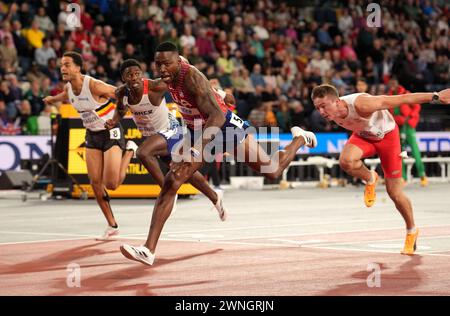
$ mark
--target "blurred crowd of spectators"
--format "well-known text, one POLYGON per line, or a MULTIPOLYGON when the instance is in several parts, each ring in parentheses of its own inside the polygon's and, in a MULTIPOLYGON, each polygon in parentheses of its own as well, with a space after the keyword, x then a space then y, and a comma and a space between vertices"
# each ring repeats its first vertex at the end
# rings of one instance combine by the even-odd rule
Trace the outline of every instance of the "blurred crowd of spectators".
POLYGON ((133 58, 140 60, 146 76, 155 77, 153 58, 155 48, 160 42, 169 40, 177 44, 181 54, 209 77, 218 79, 222 88, 231 90, 236 97, 236 112, 256 126, 278 126, 286 133, 294 124, 318 131, 334 131, 337 127, 323 120, 311 104, 310 93, 314 86, 323 83, 332 83, 343 94, 356 92, 357 79, 364 79, 368 84, 370 93, 381 94, 386 92, 389 78, 395 76, 409 91, 433 91, 448 86, 450 49, 449 30, 450 6, 447 0, 433 0, 381 1, 381 27, 368 27, 368 1, 295 1, 247 0, 239 1, 181 0, 120 0, 116 1, 100 0, 72 1, 79 4, 81 9, 81 26, 75 28, 67 2, 47 0, 37 1, 0 1, 0 134, 37 134, 39 130, 34 123, 41 117, 48 117, 55 109, 42 103, 43 96, 60 93, 63 88, 59 72, 59 62, 64 51, 76 50, 84 57, 86 73, 114 85, 120 84, 119 65, 124 59, 133 58))

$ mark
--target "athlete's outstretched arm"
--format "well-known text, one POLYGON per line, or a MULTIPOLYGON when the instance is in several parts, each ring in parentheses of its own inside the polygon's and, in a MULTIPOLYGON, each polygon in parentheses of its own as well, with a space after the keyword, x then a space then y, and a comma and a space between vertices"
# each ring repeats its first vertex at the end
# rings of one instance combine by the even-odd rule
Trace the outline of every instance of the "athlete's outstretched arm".
POLYGON ((106 121, 105 126, 105 127, 110 129, 116 127, 116 126, 125 115, 127 111, 128 107, 124 104, 123 103, 123 99, 125 92, 125 85, 123 85, 115 90, 115 99, 117 100, 116 105, 116 107, 113 118, 106 121))
MULTIPOLYGON (((214 93, 210 83, 202 73, 196 69, 191 67, 191 68, 185 78, 185 84, 188 90, 194 97, 199 110, 207 118, 203 130, 205 130, 210 127, 217 127, 219 130, 225 122, 225 117, 222 111, 216 101, 214 93)), ((202 137, 202 147, 197 149, 205 148, 206 145, 212 140, 213 136, 206 138, 202 137)), ((200 144, 196 144, 196 147, 200 144)))
MULTIPOLYGON (((394 95, 390 96, 384 95, 379 96, 363 95, 357 97, 355 106, 361 114, 370 114, 376 111, 386 109, 391 109, 401 105, 402 104, 418 104, 429 103, 433 101, 433 93, 410 93, 412 94, 394 95)), ((443 90, 438 93, 440 103, 446 104, 450 104, 450 88, 443 90)))
POLYGON ((161 93, 165 93, 167 90, 167 84, 166 84, 159 78, 154 80, 150 79, 146 79, 149 81, 149 91, 152 91, 161 93))
POLYGON ((160 79, 156 79, 154 80, 148 79, 149 84, 148 95, 151 101, 152 99, 152 95, 157 95, 159 101, 154 104, 154 105, 159 106, 164 98, 164 94, 167 90, 168 89, 167 84, 166 84, 160 79))
POLYGON ((43 99, 44 103, 47 104, 51 105, 58 102, 63 102, 68 100, 67 87, 68 86, 64 86, 64 88, 63 92, 59 93, 58 95, 52 96, 48 96, 43 99))
POLYGON ((109 99, 115 99, 115 95, 116 87, 99 80, 91 80, 90 83, 90 89, 92 93, 92 94, 109 99))

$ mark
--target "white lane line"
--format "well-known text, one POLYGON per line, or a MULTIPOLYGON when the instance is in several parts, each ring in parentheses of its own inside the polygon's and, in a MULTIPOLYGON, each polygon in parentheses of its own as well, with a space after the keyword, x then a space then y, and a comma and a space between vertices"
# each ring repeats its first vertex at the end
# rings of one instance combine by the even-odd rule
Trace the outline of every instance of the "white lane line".
POLYGON ((9 242, 2 242, 1 241, 0 246, 7 245, 25 244, 40 243, 56 242, 63 241, 68 241, 85 240, 94 239, 94 237, 78 237, 80 238, 75 238, 57 239, 53 239, 37 240, 29 241, 9 242))
MULTIPOLYGON (((323 247, 319 246, 307 245, 300 247, 298 245, 281 243, 258 243, 246 242, 224 241, 204 240, 200 241, 172 240, 166 240, 168 241, 191 242, 198 242, 212 244, 219 244, 242 245, 258 246, 271 247, 275 247, 298 248, 304 248, 320 250, 322 249, 326 250, 330 250, 352 252, 357 252, 380 253, 401 255, 399 250, 397 251, 378 250, 360 249, 356 249, 333 247, 323 247)), ((440 254, 436 253, 420 252, 416 252, 415 255, 427 256, 446 257, 450 257, 450 254, 440 254)))
MULTIPOLYGON (((183 240, 167 239, 161 238, 160 240, 170 241, 187 242, 199 242, 213 244, 221 244, 242 245, 253 246, 276 247, 295 248, 304 248, 320 250, 320 249, 329 250, 353 252, 385 253, 388 254, 399 254, 399 251, 387 251, 375 250, 355 249, 332 247, 323 247, 317 246, 307 245, 300 247, 298 245, 278 243, 254 243, 250 242, 222 241, 207 240, 201 241, 183 240)), ((0 246, 7 245, 38 243, 52 242, 61 241, 74 241, 92 239, 87 237, 81 237, 79 238, 56 239, 46 240, 25 241, 17 242, 12 242, 0 243, 0 246)), ((428 253, 424 253, 416 252, 416 255, 426 256, 445 257, 450 257, 450 254, 441 254, 432 252, 428 253)), ((123 239, 143 240, 140 238, 126 237, 122 236, 119 236, 112 241, 123 239)), ((445 249, 440 251, 446 251, 445 249)))
POLYGON ((12 231, 0 231, 0 234, 17 234, 28 235, 47 236, 53 235, 56 236, 66 236, 85 237, 95 237, 91 235, 81 234, 75 234, 57 233, 53 233, 49 232, 45 233, 35 232, 30 232, 12 231))
MULTIPOLYGON (((398 241, 402 243, 402 247, 403 245, 403 240, 397 238, 395 239, 384 239, 376 240, 362 241, 342 242, 329 242, 324 244, 326 245, 328 244, 333 245, 337 245, 335 244, 344 245, 355 245, 362 244, 360 245, 367 244, 373 244, 375 247, 376 243, 379 243, 390 242, 394 242, 398 241)), ((420 240, 437 239, 445 239, 450 238, 450 235, 445 235, 427 236, 423 236, 423 237, 419 235, 418 239, 420 243, 420 240)))
MULTIPOLYGON (((363 249, 343 248, 327 246, 327 247, 318 246, 314 246, 310 245, 311 246, 305 246, 301 248, 305 248, 314 249, 321 250, 319 249, 330 250, 342 251, 351 252, 362 252, 377 253, 396 254, 400 254, 400 251, 388 251, 363 249)), ((420 252, 416 252, 415 255, 427 256, 446 257, 450 257, 450 254, 446 254, 430 253, 426 252, 422 253, 420 252)))
MULTIPOLYGON (((400 220, 397 218, 382 220, 384 219, 372 219, 374 220, 366 219, 361 219, 349 221, 336 221, 326 222, 322 221, 318 222, 296 223, 292 224, 280 224, 278 225, 274 224, 270 225, 248 226, 243 226, 224 228, 207 229, 195 230, 177 231, 173 231, 165 232, 165 234, 173 234, 196 233, 210 232, 229 231, 242 230, 274 228, 292 227, 296 227, 318 225, 322 226, 329 225, 342 225, 356 223, 369 223, 392 222, 392 221, 396 222, 400 220)), ((429 219, 442 219, 442 217, 426 217, 422 218, 416 219, 416 221, 423 221, 429 219)), ((446 227, 450 226, 450 224, 438 226, 441 227, 446 227)))
POLYGON ((283 243, 287 243, 299 245, 299 246, 308 244, 312 244, 323 243, 327 242, 327 240, 314 239, 301 241, 299 240, 282 239, 278 238, 267 239, 273 241, 278 241, 283 243))
MULTIPOLYGON (((246 242, 242 242, 222 240, 196 240, 178 239, 174 239, 172 238, 168 239, 164 238, 160 238, 160 241, 180 242, 189 243, 199 243, 218 244, 222 244, 243 245, 258 246, 275 247, 279 247, 298 248, 298 245, 289 244, 273 243, 268 243, 246 242)), ((146 238, 130 237, 123 236, 119 236, 115 239, 139 240, 143 240, 146 238)))
MULTIPOLYGON (((400 249, 404 246, 403 245, 402 243, 395 244, 389 243, 391 244, 368 244, 367 246, 371 248, 380 249, 400 249)), ((419 250, 427 250, 432 248, 429 246, 424 246, 420 245, 416 247, 419 250)))
MULTIPOLYGON (((298 237, 307 236, 324 235, 337 234, 360 233, 367 233, 380 231, 391 230, 399 230, 405 228, 397 226, 395 227, 385 227, 376 229, 370 228, 372 229, 364 229, 341 231, 331 230, 319 232, 313 232, 297 234, 287 233, 283 234, 269 235, 255 235, 247 236, 243 235, 231 238, 217 239, 217 241, 222 240, 229 240, 231 241, 236 240, 259 239, 279 238, 288 237, 298 237)), ((422 229, 429 228, 440 228, 444 226, 421 226, 422 229)), ((145 234, 133 234, 131 235, 125 235, 128 236, 148 236, 145 234)), ((166 239, 170 240, 170 238, 167 238, 163 232, 166 239)), ((398 240, 397 238, 393 240, 398 240)))
POLYGON ((179 239, 181 238, 200 239, 208 238, 211 239, 222 239, 226 237, 223 235, 217 234, 211 235, 200 233, 195 233, 193 234, 170 234, 166 237, 171 238, 175 238, 179 239))

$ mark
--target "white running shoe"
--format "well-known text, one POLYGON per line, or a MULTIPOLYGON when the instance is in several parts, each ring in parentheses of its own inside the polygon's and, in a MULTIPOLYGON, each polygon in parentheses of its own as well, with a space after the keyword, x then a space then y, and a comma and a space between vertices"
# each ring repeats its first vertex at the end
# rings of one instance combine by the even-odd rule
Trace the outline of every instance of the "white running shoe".
POLYGON ((137 158, 136 153, 137 155, 138 146, 134 141, 128 140, 126 146, 126 150, 132 150, 133 152, 133 158, 137 158))
POLYGON ((121 252, 126 258, 140 262, 150 266, 154 264, 153 263, 155 259, 155 255, 151 253, 149 249, 147 247, 143 246, 136 247, 124 244, 120 246, 120 250, 121 252))
POLYGON ((291 132, 293 136, 294 137, 298 137, 302 136, 303 137, 305 141, 305 145, 311 148, 313 148, 317 146, 317 140, 316 135, 312 132, 306 131, 301 128, 297 126, 295 126, 291 128, 291 132))
POLYGON ((101 236, 95 239, 98 240, 103 241, 108 240, 112 240, 115 235, 116 237, 119 233, 119 228, 115 228, 108 225, 105 231, 102 236, 101 236))
POLYGON ((217 210, 219 217, 222 220, 220 221, 225 221, 227 217, 227 214, 223 204, 223 200, 224 192, 223 190, 213 190, 217 193, 218 197, 218 200, 216 204, 214 205, 213 209, 217 210))

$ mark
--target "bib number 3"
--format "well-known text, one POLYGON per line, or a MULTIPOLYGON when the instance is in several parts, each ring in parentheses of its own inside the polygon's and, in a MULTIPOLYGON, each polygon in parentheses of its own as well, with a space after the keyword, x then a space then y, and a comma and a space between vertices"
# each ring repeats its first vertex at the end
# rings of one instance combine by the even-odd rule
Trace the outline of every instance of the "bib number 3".
POLYGON ((117 140, 121 138, 121 133, 120 128, 117 127, 110 130, 110 139, 112 139, 117 140))
POLYGON ((244 123, 244 122, 241 118, 236 115, 236 114, 233 113, 231 114, 230 123, 239 128, 242 128, 244 123))

